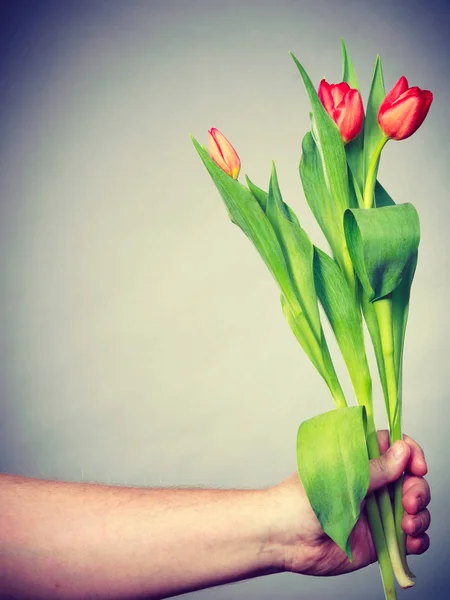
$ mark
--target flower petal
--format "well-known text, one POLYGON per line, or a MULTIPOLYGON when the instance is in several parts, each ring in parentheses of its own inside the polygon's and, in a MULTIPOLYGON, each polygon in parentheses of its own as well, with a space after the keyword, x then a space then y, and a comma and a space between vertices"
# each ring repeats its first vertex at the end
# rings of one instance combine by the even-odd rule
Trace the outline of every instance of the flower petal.
POLYGON ((328 114, 334 119, 334 110, 335 106, 331 91, 331 85, 327 83, 325 79, 322 79, 319 85, 318 92, 318 96, 320 100, 325 108, 328 114))
POLYGON ((238 177, 241 165, 239 157, 235 149, 226 137, 216 128, 212 128, 209 132, 209 150, 211 158, 216 162, 220 168, 235 179, 238 177))
POLYGON ((338 107, 339 105, 344 99, 350 90, 349 86, 346 82, 342 82, 338 84, 331 85, 331 92, 333 99, 335 107, 338 107))
POLYGON ((213 127, 208 133, 208 146, 209 154, 212 159, 220 168, 228 174, 231 174, 231 171, 228 166, 224 160, 220 147, 216 141, 216 137, 218 130, 213 127))
POLYGON ((401 76, 394 86, 388 93, 382 103, 391 104, 398 99, 400 95, 404 93, 408 88, 408 82, 405 76, 401 76))
POLYGON ((396 102, 389 108, 382 113, 379 113, 379 124, 385 134, 394 139, 399 140, 405 139, 413 134, 422 123, 426 115, 422 115, 422 109, 423 103, 421 97, 416 95, 414 96, 408 96, 403 99, 396 102))
POLYGON ((363 121, 364 111, 361 97, 359 91, 355 89, 351 89, 346 96, 344 100, 336 110, 337 116, 336 122, 339 128, 342 137, 345 143, 355 138, 361 132, 363 121))

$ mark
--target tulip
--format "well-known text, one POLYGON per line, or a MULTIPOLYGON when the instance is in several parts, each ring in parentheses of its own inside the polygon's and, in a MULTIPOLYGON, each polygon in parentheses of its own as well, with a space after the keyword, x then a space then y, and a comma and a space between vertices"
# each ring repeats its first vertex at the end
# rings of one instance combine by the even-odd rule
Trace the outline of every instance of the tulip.
POLYGON ((386 96, 379 109, 378 116, 378 122, 381 129, 386 137, 396 140, 402 140, 407 138, 413 134, 420 126, 423 122, 427 114, 433 99, 433 94, 427 90, 423 90, 418 87, 409 88, 407 80, 403 75, 386 96))
POLYGON ((241 165, 239 157, 232 145, 222 133, 217 128, 211 128, 208 133, 208 139, 209 153, 212 160, 226 173, 234 179, 237 179, 239 174, 241 165))
POLYGON ((318 96, 326 110, 338 127, 344 143, 347 143, 359 135, 363 126, 364 111, 361 97, 359 91, 350 87, 345 81, 338 84, 329 84, 323 79, 320 83, 318 91, 318 96))

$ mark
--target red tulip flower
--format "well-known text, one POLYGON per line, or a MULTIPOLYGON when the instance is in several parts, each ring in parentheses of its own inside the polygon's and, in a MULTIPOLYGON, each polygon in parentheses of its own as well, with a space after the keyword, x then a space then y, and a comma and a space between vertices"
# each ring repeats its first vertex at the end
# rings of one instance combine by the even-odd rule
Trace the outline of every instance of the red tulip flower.
POLYGON ((402 76, 387 95, 380 107, 378 114, 378 123, 384 134, 388 137, 397 140, 402 140, 407 138, 413 134, 420 126, 423 122, 427 114, 433 99, 433 94, 427 90, 423 90, 418 87, 409 88, 407 78, 402 76))
POLYGON ((241 165, 239 157, 232 145, 222 133, 217 128, 211 128, 208 133, 208 143, 210 156, 222 170, 236 180, 239 174, 241 165))
POLYGON ((320 83, 318 91, 318 96, 326 110, 338 127, 344 143, 347 143, 359 135, 363 126, 364 111, 361 97, 359 91, 350 87, 346 82, 335 84, 329 84, 323 79, 320 83))

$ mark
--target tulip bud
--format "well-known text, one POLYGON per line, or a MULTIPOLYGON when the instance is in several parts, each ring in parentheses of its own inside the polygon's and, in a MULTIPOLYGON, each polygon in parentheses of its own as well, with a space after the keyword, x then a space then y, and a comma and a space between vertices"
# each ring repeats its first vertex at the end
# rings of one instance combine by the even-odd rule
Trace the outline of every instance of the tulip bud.
POLYGON ((427 90, 423 90, 418 87, 409 88, 407 79, 402 75, 390 92, 386 96, 379 109, 378 116, 378 122, 381 129, 387 137, 397 140, 405 139, 412 135, 420 126, 423 122, 427 114, 433 99, 433 94, 427 90))
POLYGON ((239 157, 232 145, 222 133, 217 128, 211 128, 208 133, 208 139, 209 153, 212 160, 226 173, 234 179, 237 179, 239 174, 241 165, 239 157))
POLYGON ((347 143, 359 135, 363 126, 364 111, 361 97, 359 91, 350 87, 345 81, 338 84, 329 84, 323 79, 320 83, 318 91, 318 96, 326 110, 338 127, 344 143, 347 143))

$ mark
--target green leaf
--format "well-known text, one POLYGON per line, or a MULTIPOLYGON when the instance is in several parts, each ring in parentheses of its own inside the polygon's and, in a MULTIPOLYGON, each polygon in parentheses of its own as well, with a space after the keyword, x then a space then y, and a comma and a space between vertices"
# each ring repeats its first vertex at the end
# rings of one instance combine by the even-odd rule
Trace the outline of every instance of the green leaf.
MULTIPOLYGON (((249 188, 252 193, 257 200, 264 212, 266 212, 267 207, 268 193, 263 190, 254 184, 246 174, 246 180, 249 188)), ((288 205, 283 202, 284 211, 286 212, 288 217, 290 221, 299 225, 299 221, 296 215, 292 209, 288 205)))
POLYGON ((343 68, 342 77, 342 81, 346 82, 352 88, 360 90, 359 82, 351 59, 346 46, 345 41, 342 37, 341 42, 342 64, 343 68))
POLYGON ((349 207, 349 195, 347 169, 347 161, 343 142, 338 128, 323 106, 308 75, 296 57, 290 53, 302 77, 312 108, 312 133, 322 160, 325 181, 335 206, 340 226, 342 222, 344 210, 349 207))
POLYGON ((312 273, 312 245, 308 237, 298 224, 298 220, 291 208, 281 200, 275 172, 271 181, 271 190, 265 199, 265 192, 250 182, 251 191, 224 173, 209 156, 205 148, 193 139, 194 146, 220 192, 232 221, 239 226, 253 243, 277 282, 281 292, 285 311, 290 325, 308 356, 327 383, 338 406, 345 406, 346 402, 333 367, 321 326, 312 273), (266 216, 261 204, 271 208, 266 216), (268 215, 273 220, 277 233, 269 220, 268 215))
POLYGON ((321 343, 320 352, 316 355, 312 350, 316 341, 311 339, 310 330, 309 325, 303 313, 295 318, 285 298, 281 295, 281 302, 283 313, 289 325, 297 340, 326 383, 331 393, 337 408, 347 407, 347 403, 332 361, 323 331, 321 333, 321 343))
POLYGON ((370 162, 378 145, 383 137, 383 134, 378 124, 378 112, 381 104, 385 97, 385 92, 382 68, 380 57, 377 55, 373 75, 366 111, 364 130, 364 181, 367 174, 370 162))
POLYGON ((365 350, 361 314, 354 297, 341 270, 335 261, 319 249, 315 247, 314 256, 314 274, 317 294, 326 314, 334 333, 349 372, 358 402, 364 404, 371 403, 372 391, 372 383, 365 350))
POLYGON ((352 559, 349 536, 359 517, 361 504, 367 492, 369 484, 369 467, 365 431, 365 415, 364 408, 359 406, 337 409, 317 416, 302 423, 299 428, 297 439, 297 462, 299 475, 311 505, 325 533, 352 559))
POLYGON ((349 252, 357 275, 370 301, 379 299, 391 293, 400 283, 410 260, 417 250, 420 238, 420 227, 417 212, 412 204, 407 203, 399 205, 376 208, 370 210, 358 209, 350 209, 345 212, 344 227, 349 252))
POLYGON ((258 202, 264 212, 266 212, 268 194, 262 189, 257 186, 251 181, 247 175, 245 175, 248 187, 250 191, 258 202))
POLYGON ((402 380, 404 343, 409 310, 410 294, 412 284, 417 264, 418 254, 417 251, 411 258, 406 270, 403 278, 400 284, 392 293, 392 321, 394 348, 394 357, 397 380, 398 396, 398 405, 400 412, 402 407, 402 380))
POLYGON ((317 357, 316 353, 312 351, 310 335, 308 335, 309 325, 305 317, 302 313, 295 318, 286 300, 282 294, 280 298, 283 314, 287 322, 298 342, 321 376, 327 381, 327 373, 321 357, 317 357))
MULTIPOLYGON (((364 137, 363 133, 365 125, 359 135, 345 146, 347 161, 350 167, 352 176, 354 179, 355 194, 358 199, 358 204, 362 208, 362 195, 364 183, 364 156, 363 149, 364 137), (359 196, 361 196, 361 203, 359 200, 359 196)), ((342 59, 343 70, 342 79, 345 82, 352 88, 360 91, 358 79, 351 59, 346 46, 344 39, 341 39, 342 59)))
POLYGON ((352 170, 349 164, 348 169, 349 185, 350 197, 349 208, 364 208, 364 201, 362 193, 362 188, 360 188, 358 181, 353 174, 352 170))
POLYGON ((315 218, 323 232, 334 255, 340 261, 343 238, 343 230, 340 224, 340 218, 334 204, 331 199, 325 180, 321 158, 317 146, 311 133, 307 132, 302 141, 302 156, 300 161, 299 170, 305 197, 310 208, 315 218))
POLYGON ((230 218, 246 235, 252 242, 278 284, 281 291, 288 302, 295 316, 302 311, 296 296, 284 256, 276 235, 267 217, 258 202, 250 191, 243 185, 226 174, 209 156, 205 148, 192 138, 195 147, 200 157, 212 178, 226 206, 230 218))
POLYGON ((375 203, 376 207, 392 206, 396 204, 394 201, 382 185, 381 185, 377 179, 375 187, 375 203))
MULTIPOLYGON (((377 317, 373 303, 369 299, 369 295, 363 291, 361 301, 361 306, 364 317, 371 339, 376 359, 378 371, 383 392, 387 414, 389 415, 389 401, 386 376, 384 368, 384 363, 382 347, 377 317)), ((375 188, 376 207, 392 206, 396 204, 381 184, 377 180, 375 188)), ((399 313, 396 309, 396 315, 399 313)), ((393 316, 393 320, 397 318, 393 316)), ((397 293, 394 290, 393 294, 397 293)))
POLYGON ((309 237, 299 224, 290 220, 292 212, 283 201, 279 187, 275 166, 273 163, 268 195, 266 214, 276 234, 284 255, 290 276, 292 282, 303 313, 320 347, 322 333, 313 273, 313 260, 314 250, 313 245, 309 237))
POLYGON ((313 264, 314 248, 308 236, 300 226, 292 210, 282 199, 278 183, 275 165, 273 167, 269 188, 266 213, 276 233, 282 249, 301 309, 301 313, 294 315, 290 303, 282 298, 282 304, 283 312, 295 336, 306 353, 326 382, 338 407, 346 406, 346 401, 333 365, 321 324, 314 279, 313 264))
POLYGON ((379 376, 386 408, 386 414, 389 415, 389 400, 386 376, 384 366, 384 362, 382 346, 378 323, 374 305, 370 300, 368 295, 363 289, 361 300, 361 306, 364 317, 371 339, 376 359, 379 376))

